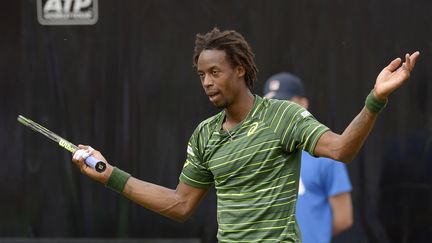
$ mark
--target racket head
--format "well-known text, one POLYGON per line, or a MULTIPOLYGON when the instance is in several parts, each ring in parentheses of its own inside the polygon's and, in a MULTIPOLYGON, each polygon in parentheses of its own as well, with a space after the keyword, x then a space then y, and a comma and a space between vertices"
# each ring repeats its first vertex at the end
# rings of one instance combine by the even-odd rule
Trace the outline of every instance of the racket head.
MULTIPOLYGON (((37 123, 21 115, 20 114, 17 118, 18 122, 41 134, 58 143, 58 145, 69 151, 73 154, 78 148, 78 147, 72 143, 64 139, 58 135, 37 123)), ((88 162, 86 159, 87 164, 93 168, 98 172, 103 172, 106 168, 106 164, 103 162, 91 156, 90 155, 88 162)))
POLYGON ((28 119, 21 115, 20 114, 17 118, 17 121, 26 126, 29 126, 30 125, 30 121, 32 121, 28 119))

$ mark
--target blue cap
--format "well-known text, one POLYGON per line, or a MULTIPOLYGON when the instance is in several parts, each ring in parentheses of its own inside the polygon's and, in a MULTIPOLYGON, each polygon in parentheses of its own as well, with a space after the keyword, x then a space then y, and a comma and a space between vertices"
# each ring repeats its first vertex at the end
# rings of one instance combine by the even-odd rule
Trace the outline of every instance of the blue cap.
POLYGON ((268 98, 284 100, 289 100, 295 96, 305 97, 305 93, 303 84, 300 78, 290 73, 286 72, 281 72, 283 73, 278 73, 270 77, 266 82, 264 88, 264 96, 268 98))

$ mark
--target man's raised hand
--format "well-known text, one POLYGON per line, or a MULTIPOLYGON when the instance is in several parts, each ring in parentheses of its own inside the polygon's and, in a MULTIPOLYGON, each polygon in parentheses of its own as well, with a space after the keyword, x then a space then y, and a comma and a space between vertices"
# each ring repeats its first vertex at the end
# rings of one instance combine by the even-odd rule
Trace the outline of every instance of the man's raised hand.
POLYGON ((389 95, 395 90, 401 86, 410 76, 410 74, 413 69, 418 58, 420 54, 418 50, 412 54, 405 54, 405 62, 402 63, 401 58, 397 58, 393 60, 390 64, 381 71, 376 80, 374 88, 374 96, 379 100, 386 100, 389 95))

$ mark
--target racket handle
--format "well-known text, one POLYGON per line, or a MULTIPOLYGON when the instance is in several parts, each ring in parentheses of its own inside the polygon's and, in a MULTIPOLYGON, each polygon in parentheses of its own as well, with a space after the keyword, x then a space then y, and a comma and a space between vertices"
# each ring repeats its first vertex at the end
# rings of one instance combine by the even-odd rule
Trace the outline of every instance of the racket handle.
POLYGON ((96 170, 96 171, 101 173, 102 172, 106 169, 106 164, 100 160, 92 156, 90 156, 85 159, 85 163, 89 166, 96 170))

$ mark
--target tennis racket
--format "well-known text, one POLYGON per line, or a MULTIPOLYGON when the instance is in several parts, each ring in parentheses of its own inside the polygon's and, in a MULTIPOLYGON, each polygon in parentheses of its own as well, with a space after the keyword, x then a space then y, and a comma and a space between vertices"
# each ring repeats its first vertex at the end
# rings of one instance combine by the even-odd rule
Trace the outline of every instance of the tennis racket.
MULTIPOLYGON (((39 133, 45 136, 55 142, 60 146, 69 151, 72 153, 79 149, 77 146, 54 133, 37 123, 23 116, 19 115, 17 119, 20 123, 28 127, 34 131, 39 133)), ((85 159, 85 163, 89 166, 96 170, 96 171, 101 173, 102 172, 106 169, 106 164, 98 159, 92 156, 90 156, 85 159)))

